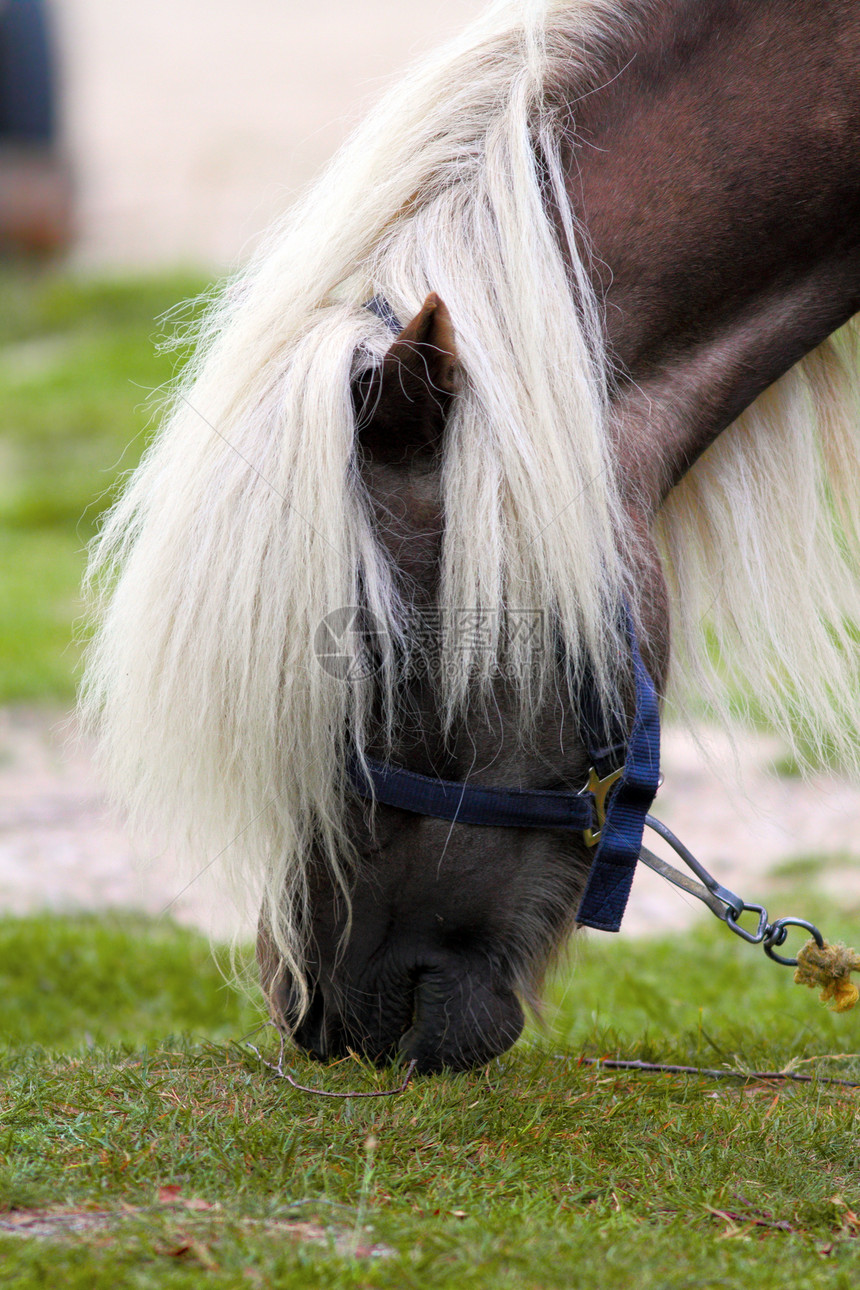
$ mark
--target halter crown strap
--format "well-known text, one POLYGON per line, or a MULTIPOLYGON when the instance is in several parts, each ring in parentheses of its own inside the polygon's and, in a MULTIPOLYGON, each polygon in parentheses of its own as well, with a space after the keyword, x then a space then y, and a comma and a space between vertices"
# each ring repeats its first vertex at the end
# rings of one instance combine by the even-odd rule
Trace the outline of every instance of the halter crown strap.
POLYGON ((377 293, 362 306, 371 312, 383 322, 394 335, 398 334, 404 329, 387 299, 381 294, 377 293))

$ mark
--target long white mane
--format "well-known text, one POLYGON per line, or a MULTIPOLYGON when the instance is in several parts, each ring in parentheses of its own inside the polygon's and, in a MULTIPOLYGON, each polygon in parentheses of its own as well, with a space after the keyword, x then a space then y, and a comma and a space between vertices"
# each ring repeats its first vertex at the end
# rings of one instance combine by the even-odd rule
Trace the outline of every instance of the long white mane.
MULTIPOLYGON (((405 610, 371 524, 355 461, 351 380, 391 343, 387 328, 362 305, 379 292, 406 321, 435 290, 451 309, 465 380, 446 438, 442 607, 479 607, 499 625, 512 607, 552 612, 574 668, 589 659, 610 698, 622 649, 611 624, 627 584, 623 554, 627 538, 606 436, 607 367, 575 215, 567 203, 559 152, 563 121, 551 87, 580 67, 586 84, 602 41, 610 42, 626 8, 615 0, 505 0, 389 94, 245 271, 225 289, 206 319, 197 352, 156 438, 94 545, 89 579, 101 598, 83 689, 83 711, 99 732, 109 778, 135 817, 182 837, 198 869, 220 855, 262 903, 269 930, 288 971, 301 984, 308 857, 316 847, 345 884, 349 855, 343 828, 345 751, 349 740, 361 751, 369 721, 369 685, 339 681, 318 665, 313 645, 320 619, 337 608, 364 602, 394 639, 404 634, 405 610)), ((848 550, 857 551, 857 504, 840 484, 856 466, 843 391, 832 384, 832 368, 810 365, 814 382, 790 375, 701 461, 666 513, 666 542, 674 595, 675 647, 689 675, 710 655, 705 622, 718 622, 727 657, 769 697, 772 718, 845 737, 857 708, 846 704, 849 668, 846 611, 860 619, 848 550), (841 498, 850 514, 836 535, 833 508, 841 498)), ((444 708, 455 721, 468 693, 489 683, 509 645, 501 626, 492 650, 459 651, 459 668, 442 676, 444 708)), ((555 663, 548 650, 543 677, 523 666, 525 717, 555 663)), ((391 715, 393 677, 383 673, 380 684, 391 715)), ((725 685, 715 686, 713 702, 725 708, 725 685)))

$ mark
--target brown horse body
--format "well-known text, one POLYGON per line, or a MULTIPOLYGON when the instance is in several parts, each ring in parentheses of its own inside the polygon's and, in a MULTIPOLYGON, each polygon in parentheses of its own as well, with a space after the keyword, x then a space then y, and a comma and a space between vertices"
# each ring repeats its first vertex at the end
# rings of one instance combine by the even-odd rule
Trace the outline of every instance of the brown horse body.
MULTIPOLYGON (((586 237, 614 375, 612 424, 624 500, 640 539, 637 581, 643 589, 643 654, 660 688, 665 682, 669 659, 666 590, 651 532, 660 505, 696 459, 759 394, 857 311, 860 295, 860 10, 849 0, 652 0, 629 7, 629 20, 604 48, 590 88, 553 87, 569 105, 568 192, 586 237)), ((353 820, 361 862, 354 877, 351 923, 322 863, 311 889, 309 972, 312 1006, 295 1031, 298 1043, 322 1058, 356 1047, 380 1060, 398 1050, 427 1070, 480 1064, 511 1044, 523 1023, 518 995, 533 995, 546 963, 573 923, 589 859, 579 840, 542 830, 473 829, 378 806, 373 823, 356 803, 353 820)), ((435 601, 443 527, 440 485, 446 409, 456 394, 456 319, 433 297, 393 345, 385 365, 356 389, 364 476, 391 556, 421 602, 435 601)), ((476 783, 578 789, 587 769, 574 714, 560 697, 547 705, 529 753, 511 735, 517 722, 501 683, 493 715, 476 710, 453 736, 444 734, 431 683, 416 677, 405 695, 406 720, 392 759, 417 771, 476 783)), ((289 1024, 294 1004, 288 985, 276 982, 264 935, 259 950, 274 1012, 289 1024)))

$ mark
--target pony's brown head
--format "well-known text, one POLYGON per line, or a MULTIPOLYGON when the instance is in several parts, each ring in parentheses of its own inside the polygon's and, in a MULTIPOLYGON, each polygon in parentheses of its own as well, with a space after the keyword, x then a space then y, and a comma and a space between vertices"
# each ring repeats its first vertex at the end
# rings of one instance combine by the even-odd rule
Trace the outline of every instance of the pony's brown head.
MULTIPOLYGON (((534 1000, 549 956, 572 924, 589 862, 580 836, 548 830, 466 826, 379 804, 372 808, 357 797, 348 809, 354 852, 346 894, 321 856, 311 868, 305 935, 309 1007, 299 1015, 298 993, 278 970, 277 959, 265 930, 258 945, 264 983, 275 1016, 301 1047, 323 1060, 356 1050, 379 1062, 402 1055, 424 1071, 478 1066, 512 1046, 523 1026, 522 999, 534 1000)), ((395 739, 380 738, 366 750, 419 773, 475 784, 578 790, 586 778, 585 756, 561 686, 543 706, 526 741, 519 737, 515 689, 500 675, 492 686, 490 703, 484 697, 451 726, 440 709, 436 678, 449 650, 457 650, 457 622, 448 625, 455 638, 442 641, 437 606, 444 519, 441 497, 447 423, 460 376, 451 316, 442 300, 432 294, 376 366, 354 382, 359 457, 382 545, 387 549, 422 639, 399 676, 395 739)), ((535 648, 546 648, 542 621, 535 633, 535 648)), ((474 618, 459 629, 482 630, 474 618)))

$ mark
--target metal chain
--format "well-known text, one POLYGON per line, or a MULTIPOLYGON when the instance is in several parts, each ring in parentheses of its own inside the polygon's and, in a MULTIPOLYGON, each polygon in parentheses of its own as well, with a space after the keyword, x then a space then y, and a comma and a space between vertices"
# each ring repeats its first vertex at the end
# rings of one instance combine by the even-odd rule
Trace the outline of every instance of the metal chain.
POLYGON ((786 966, 797 966, 798 958, 790 958, 776 953, 776 948, 784 945, 791 925, 807 930, 820 948, 824 946, 824 938, 818 928, 807 920, 788 916, 771 922, 765 906, 748 902, 718 882, 692 854, 667 826, 651 815, 646 815, 645 824, 663 838, 696 876, 698 883, 644 847, 640 851, 640 859, 661 876, 704 903, 736 935, 751 944, 762 944, 766 953, 773 961, 786 966), (741 915, 748 912, 758 915, 758 924, 754 933, 742 927, 738 921, 741 915))

